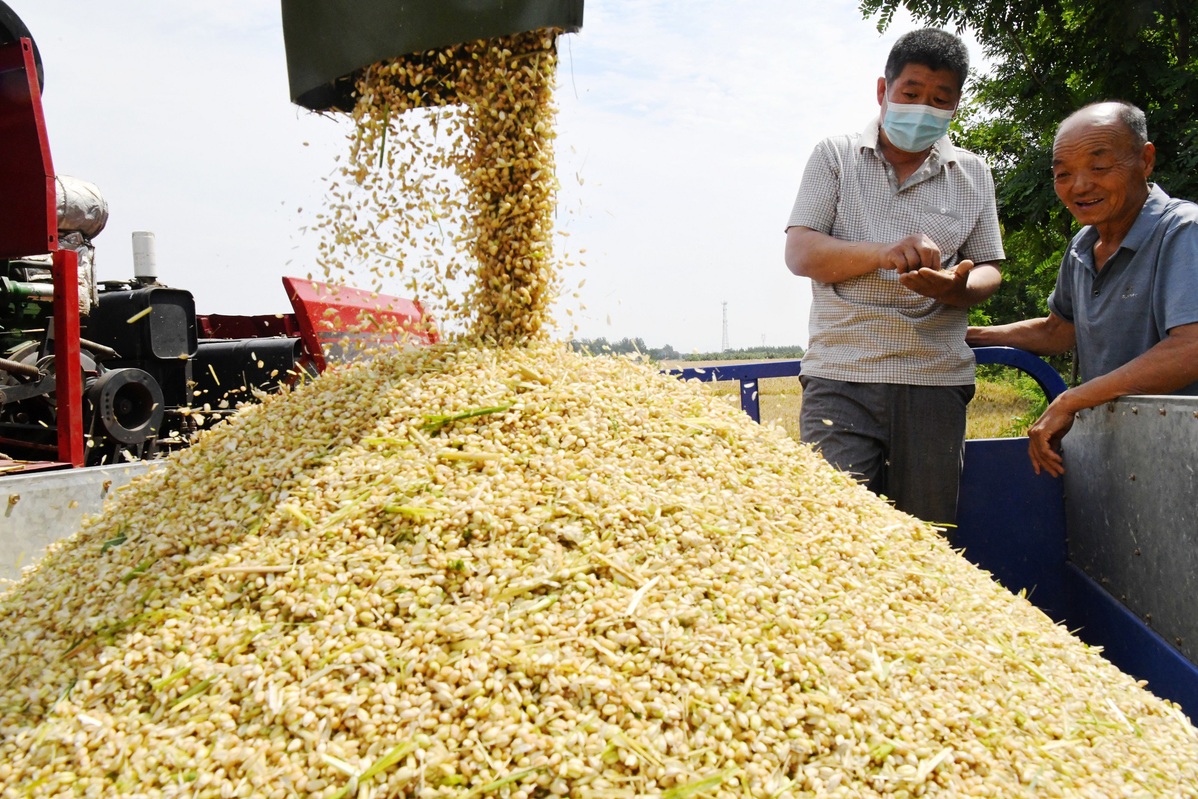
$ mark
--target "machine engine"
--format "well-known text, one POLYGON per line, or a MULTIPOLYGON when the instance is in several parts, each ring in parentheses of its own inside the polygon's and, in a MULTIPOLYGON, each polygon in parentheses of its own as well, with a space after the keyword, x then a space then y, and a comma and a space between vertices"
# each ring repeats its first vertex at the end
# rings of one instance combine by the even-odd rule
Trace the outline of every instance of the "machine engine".
MULTIPOLYGON (((79 324, 86 465, 97 465, 150 457, 188 442, 197 430, 212 424, 260 391, 274 391, 297 376, 303 351, 299 337, 280 336, 243 339, 202 339, 192 293, 142 278, 100 283, 79 324)), ((10 460, 43 460, 56 450, 57 409, 52 316, 52 289, 48 270, 36 259, 0 261, 0 452, 10 460)))

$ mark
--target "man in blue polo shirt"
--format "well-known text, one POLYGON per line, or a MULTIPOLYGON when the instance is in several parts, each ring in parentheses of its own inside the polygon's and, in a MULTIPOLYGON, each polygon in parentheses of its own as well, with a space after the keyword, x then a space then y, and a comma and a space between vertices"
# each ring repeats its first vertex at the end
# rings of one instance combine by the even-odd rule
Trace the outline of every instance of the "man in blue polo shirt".
POLYGON ((1062 353, 1076 347, 1082 384, 1059 395, 1029 431, 1029 451, 1034 469, 1058 476, 1064 472, 1059 442, 1071 427, 1075 413, 1125 395, 1158 394, 1198 395, 1198 204, 1169 197, 1160 187, 1148 182, 1156 159, 1143 112, 1127 102, 1102 102, 1083 107, 1060 124, 1054 143, 1052 164, 1055 192, 1083 228, 1073 239, 1063 259, 1047 317, 991 327, 970 327, 966 339, 971 345, 1010 345, 1042 355, 1062 353))

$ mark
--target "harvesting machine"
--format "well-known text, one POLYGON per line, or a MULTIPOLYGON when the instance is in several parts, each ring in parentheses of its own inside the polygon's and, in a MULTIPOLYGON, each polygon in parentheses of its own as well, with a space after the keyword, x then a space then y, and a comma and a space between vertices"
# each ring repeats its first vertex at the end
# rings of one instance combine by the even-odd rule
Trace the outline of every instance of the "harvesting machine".
POLYGON ((96 282, 93 241, 108 221, 108 206, 96 185, 54 172, 41 101, 43 67, 35 42, 14 11, 0 3, 0 473, 13 473, 122 463, 151 457, 187 443, 198 429, 212 424, 260 391, 268 391, 324 368, 328 361, 358 357, 368 344, 408 335, 414 344, 434 340, 435 334, 420 324, 424 311, 412 301, 290 277, 282 278, 294 313, 251 316, 198 315, 192 292, 159 282, 153 233, 133 234, 133 275, 127 280, 96 282), (379 324, 366 327, 367 314, 379 324))

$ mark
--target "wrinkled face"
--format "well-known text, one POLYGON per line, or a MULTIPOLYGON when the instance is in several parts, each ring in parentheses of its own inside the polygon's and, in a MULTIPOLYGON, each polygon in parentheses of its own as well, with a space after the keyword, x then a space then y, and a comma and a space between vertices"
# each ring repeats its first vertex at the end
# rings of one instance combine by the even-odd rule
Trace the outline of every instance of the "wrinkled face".
POLYGON ((1052 168, 1055 192, 1081 225, 1114 226, 1124 229, 1130 228, 1148 195, 1147 181, 1154 164, 1154 149, 1151 143, 1138 147, 1132 134, 1116 117, 1096 113, 1073 116, 1062 125, 1054 142, 1052 168))
POLYGON ((934 70, 924 65, 911 63, 906 65, 890 84, 886 83, 885 78, 878 78, 878 102, 883 106, 882 111, 884 115, 886 103, 926 105, 945 110, 955 110, 959 102, 961 94, 956 75, 949 69, 934 70))

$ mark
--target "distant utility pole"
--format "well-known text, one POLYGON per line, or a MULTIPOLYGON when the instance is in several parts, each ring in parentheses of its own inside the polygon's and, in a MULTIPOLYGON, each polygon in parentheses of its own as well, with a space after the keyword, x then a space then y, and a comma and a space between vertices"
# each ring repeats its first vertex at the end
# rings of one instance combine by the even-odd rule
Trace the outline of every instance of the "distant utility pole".
POLYGON ((722 335, 722 351, 730 350, 728 328, 728 319, 727 312, 728 302, 723 300, 722 304, 723 312, 722 335))

